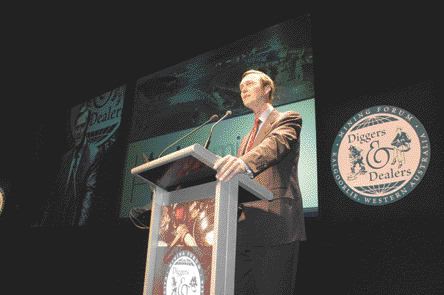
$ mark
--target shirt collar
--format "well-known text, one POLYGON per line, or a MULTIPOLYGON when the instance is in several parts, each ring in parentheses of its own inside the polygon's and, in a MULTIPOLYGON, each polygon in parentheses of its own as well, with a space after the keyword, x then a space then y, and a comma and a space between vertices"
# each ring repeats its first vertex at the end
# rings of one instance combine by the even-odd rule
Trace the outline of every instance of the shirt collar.
POLYGON ((268 104, 267 109, 263 112, 261 113, 259 117, 260 121, 260 123, 261 123, 265 122, 268 117, 270 114, 274 109, 272 105, 270 104, 268 104))

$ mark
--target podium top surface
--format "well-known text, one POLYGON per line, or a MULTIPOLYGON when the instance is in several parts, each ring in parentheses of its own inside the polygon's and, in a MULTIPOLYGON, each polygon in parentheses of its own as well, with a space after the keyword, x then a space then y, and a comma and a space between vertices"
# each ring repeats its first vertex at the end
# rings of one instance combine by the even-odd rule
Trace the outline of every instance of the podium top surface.
MULTIPOLYGON (((131 174, 135 175, 150 183, 167 191, 171 191, 210 182, 216 181, 215 175, 217 171, 212 168, 215 162, 220 156, 214 154, 199 144, 194 144, 178 151, 169 154, 162 157, 135 167, 131 169, 131 174)), ((272 194, 256 182, 250 179, 245 175, 239 175, 239 186, 255 196, 247 200, 268 199, 272 199, 272 194)))
POLYGON ((215 181, 216 172, 212 167, 214 163, 219 157, 204 148, 198 143, 167 155, 161 158, 151 161, 131 169, 131 174, 139 176, 144 179, 165 190, 170 191, 177 189, 177 187, 183 188, 209 182, 215 181))

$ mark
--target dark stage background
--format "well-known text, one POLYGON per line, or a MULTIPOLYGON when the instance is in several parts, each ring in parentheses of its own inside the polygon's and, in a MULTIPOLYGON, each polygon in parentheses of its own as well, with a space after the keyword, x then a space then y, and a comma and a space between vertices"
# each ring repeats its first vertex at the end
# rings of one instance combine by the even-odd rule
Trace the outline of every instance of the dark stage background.
MULTIPOLYGON (((319 217, 306 219, 308 240, 302 244, 296 285, 298 294, 415 294, 443 294, 444 269, 442 152, 442 107, 438 104, 442 100, 441 23, 436 10, 419 8, 388 11, 386 7, 370 11, 335 7, 307 7, 296 9, 288 6, 254 8, 237 6, 230 7, 206 7, 201 13, 189 7, 181 13, 171 11, 170 7, 141 9, 136 13, 124 7, 111 10, 74 7, 56 10, 46 10, 41 6, 10 10, 2 25, 6 30, 3 40, 5 62, 0 122, 0 184, 6 189, 6 206, 0 217, 0 281, 7 294, 26 294, 30 291, 39 294, 142 294, 148 232, 135 228, 127 219, 107 226, 55 229, 30 226, 36 218, 34 209, 42 205, 40 196, 48 194, 64 145, 66 109, 124 84, 133 90, 136 79, 237 40, 278 23, 307 13, 311 15, 314 60, 318 149, 319 217), (431 161, 424 178, 414 191, 400 201, 381 207, 364 206, 348 199, 338 188, 331 174, 330 157, 331 147, 339 129, 354 114, 367 107, 386 104, 400 107, 411 112, 421 121, 428 133, 431 144, 431 161), (415 94, 405 90, 410 87, 426 89, 415 94)), ((110 185, 107 189, 110 194, 119 194, 128 122, 122 119, 121 131, 106 162, 110 172, 106 176, 110 185)), ((125 107, 122 118, 130 116, 131 107, 125 107)))

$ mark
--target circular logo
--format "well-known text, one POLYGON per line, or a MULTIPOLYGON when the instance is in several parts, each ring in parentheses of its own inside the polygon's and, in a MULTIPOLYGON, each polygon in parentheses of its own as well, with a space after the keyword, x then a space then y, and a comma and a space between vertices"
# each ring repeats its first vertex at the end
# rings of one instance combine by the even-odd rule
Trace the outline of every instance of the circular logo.
POLYGON ((424 176, 430 160, 430 145, 428 136, 424 127, 418 119, 410 113, 398 107, 390 106, 374 106, 357 113, 342 126, 333 144, 331 158, 331 167, 335 181, 344 194, 351 199, 364 205, 385 205, 400 200, 412 191, 417 186, 424 176))
POLYGON ((204 280, 203 271, 200 263, 196 256, 191 251, 184 250, 177 253, 173 258, 168 267, 164 281, 164 295, 175 294, 187 294, 191 295, 204 294, 204 280))

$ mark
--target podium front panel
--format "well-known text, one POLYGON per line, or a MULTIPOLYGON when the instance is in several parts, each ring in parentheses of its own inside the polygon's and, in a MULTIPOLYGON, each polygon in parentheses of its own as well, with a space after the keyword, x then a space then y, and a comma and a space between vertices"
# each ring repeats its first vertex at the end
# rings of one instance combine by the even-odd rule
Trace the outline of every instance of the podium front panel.
POLYGON ((167 205, 161 207, 162 212, 158 237, 157 253, 155 264, 154 284, 153 294, 204 294, 203 291, 210 289, 214 226, 214 197, 206 199, 179 203, 167 205))
POLYGON ((212 267, 214 251, 214 245, 215 194, 215 182, 185 189, 169 192, 164 192, 156 196, 158 201, 158 229, 154 236, 150 234, 149 255, 147 273, 147 289, 144 294, 210 294, 213 271, 212 267))

